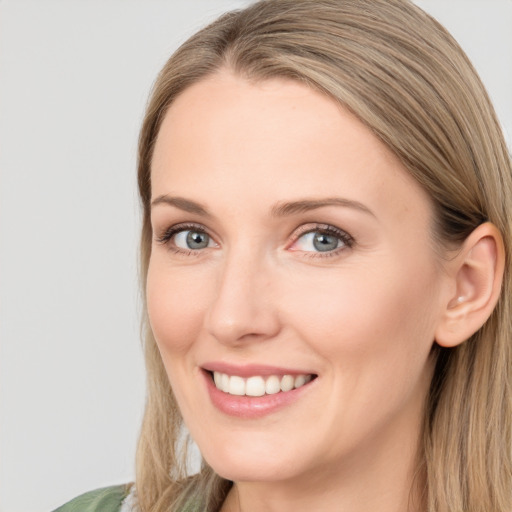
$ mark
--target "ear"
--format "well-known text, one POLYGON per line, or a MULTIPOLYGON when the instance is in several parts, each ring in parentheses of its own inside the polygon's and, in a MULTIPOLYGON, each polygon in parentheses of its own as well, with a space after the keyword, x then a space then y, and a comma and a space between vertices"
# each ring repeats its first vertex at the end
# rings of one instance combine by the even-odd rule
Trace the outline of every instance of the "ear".
POLYGON ((502 237, 498 229, 492 224, 487 222, 477 227, 464 242, 454 258, 448 263, 448 273, 450 282, 448 298, 435 333, 435 340, 441 347, 453 347, 462 343, 482 327, 491 314, 499 298, 502 284, 505 260, 505 251, 502 237))

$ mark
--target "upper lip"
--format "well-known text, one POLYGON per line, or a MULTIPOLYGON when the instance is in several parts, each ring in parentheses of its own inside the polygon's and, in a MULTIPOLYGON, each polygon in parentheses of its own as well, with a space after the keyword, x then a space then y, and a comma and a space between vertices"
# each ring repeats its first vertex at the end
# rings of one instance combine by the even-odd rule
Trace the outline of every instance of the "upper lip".
POLYGON ((249 364, 239 365, 222 362, 208 362, 200 366, 205 370, 211 372, 219 372, 233 376, 237 376, 245 378, 253 376, 287 375, 315 375, 312 371, 306 370, 288 368, 276 366, 272 366, 261 364, 249 364))

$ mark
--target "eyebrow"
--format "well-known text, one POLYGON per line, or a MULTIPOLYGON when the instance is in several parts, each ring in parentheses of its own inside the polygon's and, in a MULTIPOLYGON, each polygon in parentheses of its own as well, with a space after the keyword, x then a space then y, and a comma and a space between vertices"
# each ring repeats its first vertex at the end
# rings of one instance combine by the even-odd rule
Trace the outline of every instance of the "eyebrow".
POLYGON ((170 205, 189 213, 192 213, 207 217, 212 217, 208 210, 198 203, 181 197, 174 197, 166 195, 162 195, 155 198, 151 203, 152 208, 157 205, 164 204, 170 205))
MULTIPOLYGON (((287 202, 279 202, 271 208, 271 215, 274 217, 284 217, 307 212, 321 208, 331 206, 336 206, 355 209, 375 217, 375 214, 366 206, 360 202, 344 198, 336 197, 330 197, 321 199, 309 199, 287 202)), ((212 217, 208 210, 200 204, 194 201, 181 197, 176 197, 165 195, 160 195, 151 202, 152 207, 162 204, 173 206, 186 212, 195 214, 206 217, 212 217)))
POLYGON ((338 206, 355 209, 375 217, 375 214, 366 206, 360 202, 338 197, 331 197, 323 199, 309 199, 287 202, 277 203, 272 209, 272 215, 278 217, 288 216, 306 212, 324 207, 333 206, 338 206))

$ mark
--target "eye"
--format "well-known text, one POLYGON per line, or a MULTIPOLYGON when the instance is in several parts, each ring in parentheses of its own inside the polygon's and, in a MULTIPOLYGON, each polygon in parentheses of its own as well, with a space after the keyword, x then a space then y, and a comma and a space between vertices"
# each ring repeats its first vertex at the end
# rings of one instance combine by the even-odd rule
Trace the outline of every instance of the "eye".
POLYGON ((187 250, 198 250, 203 249, 209 247, 213 245, 212 241, 210 237, 207 233, 201 231, 193 230, 184 230, 177 232, 174 236, 174 245, 179 248, 187 250))
POLYGON ((353 244, 353 239, 349 234, 333 226, 323 226, 314 228, 308 227, 302 228, 307 230, 298 236, 290 249, 306 252, 325 253, 332 253, 346 248, 350 248, 353 244))
POLYGON ((207 248, 214 247, 217 245, 207 232, 200 226, 180 224, 178 225, 172 226, 162 233, 156 240, 158 242, 162 244, 167 245, 170 250, 180 253, 191 254, 189 253, 200 251, 207 248))

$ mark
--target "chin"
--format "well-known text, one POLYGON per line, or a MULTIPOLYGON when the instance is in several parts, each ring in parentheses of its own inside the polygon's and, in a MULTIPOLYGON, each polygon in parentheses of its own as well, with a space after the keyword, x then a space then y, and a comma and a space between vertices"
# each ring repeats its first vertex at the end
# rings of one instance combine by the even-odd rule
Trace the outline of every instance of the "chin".
POLYGON ((218 475, 228 480, 240 482, 245 481, 255 482, 260 481, 271 481, 286 480, 296 476, 301 465, 297 458, 297 452, 294 457, 287 456, 286 451, 277 449, 267 444, 253 442, 252 444, 244 443, 240 446, 232 445, 220 450, 219 445, 201 450, 205 459, 218 475))
POLYGON ((216 461, 210 465, 219 476, 228 480, 238 482, 267 482, 287 480, 295 476, 296 468, 286 468, 284 464, 274 463, 268 460, 260 460, 256 461, 252 460, 232 460, 216 461))

